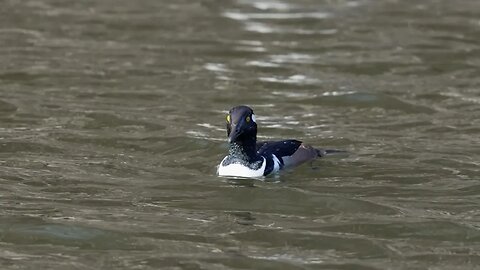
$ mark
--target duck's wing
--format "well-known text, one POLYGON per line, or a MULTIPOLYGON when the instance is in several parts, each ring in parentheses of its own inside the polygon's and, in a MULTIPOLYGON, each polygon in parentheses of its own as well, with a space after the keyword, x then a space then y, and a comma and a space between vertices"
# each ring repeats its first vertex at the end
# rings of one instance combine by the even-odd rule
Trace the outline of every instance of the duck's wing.
POLYGON ((278 157, 287 156, 291 156, 298 148, 302 143, 301 141, 295 140, 284 140, 280 141, 268 141, 258 142, 256 146, 257 146, 257 153, 260 155, 269 155, 274 154, 278 157))
POLYGON ((269 141, 261 142, 257 143, 257 153, 262 156, 269 157, 273 154, 278 158, 282 165, 282 167, 292 167, 297 166, 305 162, 310 161, 322 155, 318 150, 310 146, 304 144, 300 141, 296 140, 284 140, 282 141, 269 141))

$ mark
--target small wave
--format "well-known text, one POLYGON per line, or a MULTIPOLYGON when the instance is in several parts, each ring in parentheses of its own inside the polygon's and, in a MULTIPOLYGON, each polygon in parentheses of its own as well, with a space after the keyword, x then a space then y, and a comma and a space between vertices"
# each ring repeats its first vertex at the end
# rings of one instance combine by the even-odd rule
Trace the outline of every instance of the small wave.
POLYGON ((308 78, 307 76, 299 74, 296 75, 294 75, 287 77, 260 77, 259 80, 265 82, 283 83, 292 84, 303 84, 301 85, 310 84, 316 84, 322 81, 312 78, 308 78))
POLYGON ((229 18, 235 20, 243 21, 255 19, 266 20, 278 20, 299 19, 323 19, 330 18, 332 15, 326 12, 312 12, 278 13, 245 13, 229 11, 222 14, 224 17, 229 18))
POLYGON ((248 66, 265 67, 280 67, 280 65, 278 64, 266 61, 250 61, 245 64, 248 66))
POLYGON ((230 72, 231 70, 227 68, 225 64, 217 63, 206 63, 203 67, 207 70, 215 72, 230 72))
POLYGON ((294 6, 290 4, 282 2, 270 1, 239 1, 243 4, 248 4, 259 10, 269 10, 286 11, 290 10, 294 8, 294 6))

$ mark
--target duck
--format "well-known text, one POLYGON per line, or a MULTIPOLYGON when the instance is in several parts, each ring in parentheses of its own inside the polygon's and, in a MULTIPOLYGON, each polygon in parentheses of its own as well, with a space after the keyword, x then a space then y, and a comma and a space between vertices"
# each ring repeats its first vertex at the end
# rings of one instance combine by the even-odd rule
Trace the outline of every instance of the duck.
POLYGON ((226 116, 226 129, 229 149, 228 154, 222 160, 218 166, 217 172, 219 176, 255 178, 260 178, 274 174, 284 169, 296 167, 302 164, 324 156, 330 153, 341 152, 340 150, 332 150, 318 149, 306 144, 299 140, 291 139, 276 141, 257 141, 257 123, 255 115, 253 111, 249 106, 241 105, 231 108, 226 116))

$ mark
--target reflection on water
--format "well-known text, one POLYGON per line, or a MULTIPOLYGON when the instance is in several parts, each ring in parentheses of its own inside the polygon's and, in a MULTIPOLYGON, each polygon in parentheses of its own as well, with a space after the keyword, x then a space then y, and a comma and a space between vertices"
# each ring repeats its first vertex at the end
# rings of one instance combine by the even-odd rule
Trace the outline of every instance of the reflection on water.
POLYGON ((86 1, 73 3, 45 0, 37 1, 6 1, 0 13, 0 186, 2 223, 0 227, 1 269, 318 269, 475 269, 479 263, 479 184, 480 80, 479 14, 480 2, 475 0, 447 1, 257 1, 243 0, 221 1, 86 1), (315 146, 349 150, 350 155, 328 158, 264 180, 218 178, 215 169, 226 151, 224 113, 238 103, 252 105, 258 117, 260 139, 296 138, 315 146))

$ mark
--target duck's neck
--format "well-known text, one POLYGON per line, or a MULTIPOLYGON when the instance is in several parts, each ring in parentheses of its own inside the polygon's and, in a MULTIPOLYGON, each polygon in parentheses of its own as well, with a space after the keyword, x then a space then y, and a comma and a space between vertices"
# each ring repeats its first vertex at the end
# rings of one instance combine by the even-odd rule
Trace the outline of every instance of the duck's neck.
POLYGON ((230 143, 229 148, 229 154, 232 158, 239 159, 243 161, 246 161, 250 163, 257 161, 259 158, 256 152, 256 139, 254 138, 248 138, 241 141, 235 141, 230 143))

